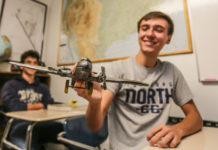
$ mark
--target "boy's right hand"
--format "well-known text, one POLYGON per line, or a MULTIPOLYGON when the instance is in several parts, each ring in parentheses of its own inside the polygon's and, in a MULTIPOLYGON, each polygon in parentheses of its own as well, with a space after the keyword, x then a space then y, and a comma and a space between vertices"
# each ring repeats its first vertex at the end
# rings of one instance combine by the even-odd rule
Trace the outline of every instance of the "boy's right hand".
MULTIPOLYGON (((91 95, 90 96, 89 89, 74 88, 74 90, 78 93, 76 94, 84 98, 90 102, 90 104, 96 104, 101 102, 102 96, 102 89, 100 83, 92 81, 94 82, 92 82, 93 84, 93 90, 91 95)), ((76 81, 74 85, 76 87, 85 87, 85 81, 81 82, 82 81, 76 81)))
MULTIPOLYGON (((74 88, 74 90, 78 93, 76 94, 86 99, 87 100, 92 104, 100 103, 102 98, 102 91, 101 84, 97 82, 92 81, 94 82, 92 82, 93 86, 93 90, 91 94, 91 96, 89 91, 90 89, 74 88)), ((74 87, 81 87, 85 88, 85 81, 76 81, 74 85, 74 87)), ((72 67, 72 73, 74 73, 76 69, 77 63, 72 67)))
POLYGON ((35 110, 44 109, 44 105, 40 102, 39 103, 31 104, 27 104, 27 110, 35 110))

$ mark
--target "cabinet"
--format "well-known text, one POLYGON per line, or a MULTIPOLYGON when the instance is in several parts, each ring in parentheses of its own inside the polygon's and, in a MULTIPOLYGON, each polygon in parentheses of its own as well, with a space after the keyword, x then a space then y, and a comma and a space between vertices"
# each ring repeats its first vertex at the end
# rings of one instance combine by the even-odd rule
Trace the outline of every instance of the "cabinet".
MULTIPOLYGON (((4 84, 6 82, 9 80, 13 79, 16 76, 20 75, 20 72, 14 72, 0 71, 0 111, 2 110, 1 95, 1 91, 4 84)), ((47 74, 37 74, 37 75, 39 78, 40 82, 46 84, 49 88, 50 84, 50 76, 47 74)), ((1 137, 3 129, 3 117, 1 113, 0 114, 0 137, 1 137)))

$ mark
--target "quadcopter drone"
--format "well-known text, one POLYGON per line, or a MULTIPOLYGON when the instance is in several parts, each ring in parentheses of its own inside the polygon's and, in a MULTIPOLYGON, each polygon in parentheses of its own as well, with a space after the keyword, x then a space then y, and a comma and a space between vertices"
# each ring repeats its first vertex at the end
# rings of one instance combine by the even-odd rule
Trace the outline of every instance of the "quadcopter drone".
POLYGON ((47 73, 55 74, 63 77, 67 77, 71 78, 71 84, 69 80, 66 80, 65 85, 65 93, 68 93, 68 89, 69 87, 76 88, 88 89, 91 95, 93 87, 92 82, 93 81, 97 82, 102 83, 102 85, 103 89, 107 89, 106 82, 110 82, 128 84, 132 84, 142 86, 148 86, 148 84, 139 81, 123 79, 119 79, 106 77, 105 70, 105 69, 102 65, 101 70, 101 71, 99 74, 95 73, 92 72, 92 62, 87 58, 83 58, 77 63, 75 71, 73 74, 69 68, 62 68, 58 69, 50 67, 35 66, 27 64, 19 63, 20 62, 9 61, 9 63, 15 65, 32 69, 47 73), (76 81, 84 81, 85 83, 85 87, 78 87, 74 86, 74 85, 76 81))

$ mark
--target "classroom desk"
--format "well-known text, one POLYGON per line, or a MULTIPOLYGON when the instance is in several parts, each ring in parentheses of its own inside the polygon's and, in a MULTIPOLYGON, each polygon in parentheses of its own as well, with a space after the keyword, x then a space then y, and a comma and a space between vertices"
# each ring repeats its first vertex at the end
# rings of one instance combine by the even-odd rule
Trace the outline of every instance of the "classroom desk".
POLYGON ((144 150, 214 150, 218 149, 218 140, 217 142, 218 134, 218 128, 208 127, 202 127, 204 128, 200 131, 192 135, 185 137, 178 146, 179 147, 173 148, 164 148, 152 147, 148 146, 143 149, 144 150))
POLYGON ((13 121, 16 119, 24 120, 29 121, 31 122, 27 129, 26 140, 26 146, 25 150, 30 150, 31 148, 32 131, 35 125, 39 122, 41 122, 55 120, 67 118, 75 116, 84 115, 86 110, 87 106, 83 105, 84 106, 74 106, 72 110, 71 111, 55 110, 40 110, 22 111, 12 112, 6 113, 6 116, 10 118, 5 129, 1 143, 1 150, 3 150, 3 145, 5 144, 10 146, 18 150, 24 150, 11 142, 7 140, 7 137, 11 127, 13 121))

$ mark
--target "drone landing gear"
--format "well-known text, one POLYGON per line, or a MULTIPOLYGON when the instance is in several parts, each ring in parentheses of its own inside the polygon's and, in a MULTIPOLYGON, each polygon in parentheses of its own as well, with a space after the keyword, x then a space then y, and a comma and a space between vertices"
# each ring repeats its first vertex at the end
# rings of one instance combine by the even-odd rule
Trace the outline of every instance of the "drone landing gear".
POLYGON ((93 91, 93 84, 90 82, 86 82, 85 88, 83 87, 76 87, 74 86, 75 82, 72 82, 70 86, 69 84, 69 80, 66 80, 65 85, 65 87, 64 92, 67 93, 68 93, 69 86, 70 87, 75 88, 88 89, 88 94, 91 95, 93 91))

